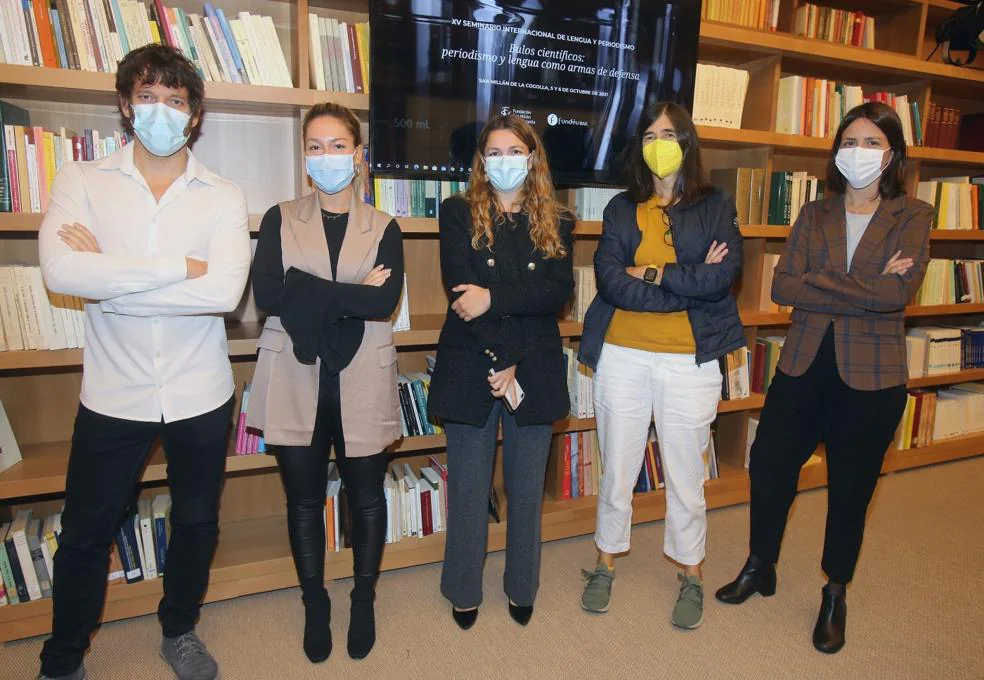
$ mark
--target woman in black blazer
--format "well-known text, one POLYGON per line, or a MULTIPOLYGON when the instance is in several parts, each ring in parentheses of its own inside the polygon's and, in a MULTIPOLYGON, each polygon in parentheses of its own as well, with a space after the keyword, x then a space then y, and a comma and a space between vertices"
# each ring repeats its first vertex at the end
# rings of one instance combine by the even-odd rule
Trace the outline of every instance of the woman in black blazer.
POLYGON ((440 213, 441 270, 452 301, 441 333, 428 402, 430 416, 443 419, 448 441, 448 525, 441 591, 452 603, 454 620, 465 630, 474 623, 482 597, 482 572, 488 533, 488 500, 500 420, 503 432, 503 459, 508 508, 505 586, 511 616, 524 626, 530 619, 538 585, 542 495, 553 422, 569 414, 569 399, 557 316, 573 292, 572 250, 574 222, 568 211, 556 201, 545 152, 533 129, 517 116, 494 117, 480 135, 467 193, 443 201, 440 213), (526 396, 511 414, 504 397, 518 393, 517 383, 526 396))

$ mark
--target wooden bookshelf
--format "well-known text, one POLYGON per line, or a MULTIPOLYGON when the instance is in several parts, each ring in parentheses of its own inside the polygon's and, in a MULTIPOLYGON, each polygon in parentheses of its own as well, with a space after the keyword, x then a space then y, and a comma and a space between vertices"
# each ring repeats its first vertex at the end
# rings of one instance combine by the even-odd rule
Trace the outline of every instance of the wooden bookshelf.
MULTIPOLYGON (((774 133, 779 79, 785 75, 819 76, 913 96, 924 115, 929 101, 967 102, 964 108, 977 110, 984 97, 984 70, 926 61, 925 36, 957 5, 947 0, 860 0, 856 8, 914 14, 917 22, 893 21, 875 27, 887 49, 870 50, 705 21, 700 34, 701 60, 749 69, 751 77, 742 129, 699 126, 707 168, 755 167, 765 169, 767 181, 773 171, 802 170, 822 176, 831 139, 774 133)), ((25 461, 0 474, 0 514, 9 506, 51 507, 64 492, 71 421, 77 401, 81 350, 0 353, 0 393, 15 431, 31 433, 19 440, 25 461)), ((237 456, 229 452, 221 536, 206 600, 214 601, 296 585, 284 517, 282 490, 274 457, 263 455, 237 456)), ((336 101, 368 117, 369 96, 315 91, 308 86, 307 11, 365 21, 369 0, 305 0, 291 10, 288 25, 294 88, 208 83, 205 88, 209 112, 250 114, 271 122, 296 124, 304 110, 319 101, 336 101)), ((398 218, 404 233, 412 329, 394 335, 401 372, 423 370, 425 356, 434 352, 446 310, 438 253, 438 221, 432 218, 398 218)), ((0 98, 47 103, 115 105, 114 75, 0 64, 0 98)), ((746 471, 732 462, 743 458, 748 414, 763 408, 765 395, 755 394, 748 398, 720 403, 717 429, 721 477, 705 485, 710 509, 749 501, 749 481, 746 471)), ((739 304, 748 335, 780 333, 789 322, 789 314, 757 311, 764 254, 780 252, 791 228, 764 224, 766 211, 740 230, 746 240, 739 304)), ((912 195, 920 179, 984 172, 984 153, 916 146, 909 149, 907 188, 912 195)), ((924 448, 887 453, 885 473, 984 454, 984 433, 937 442, 924 448)), ((596 498, 545 500, 542 537, 550 540, 592 533, 595 524, 596 498)), ((0 242, 6 250, 3 262, 32 262, 41 214, 0 214, 0 242)), ((160 596, 161 580, 109 588, 105 620, 118 620, 155 611, 160 596)), ((50 629, 51 600, 0 608, 0 642, 45 633, 50 629)), ((252 372, 261 327, 258 319, 245 315, 228 325, 229 351, 239 391, 252 372)), ((386 546, 384 570, 438 561, 443 558, 443 534, 386 546)), ((984 257, 984 231, 934 231, 931 236, 934 257, 984 257)), ((445 449, 446 437, 435 435, 400 439, 388 450, 397 459, 415 463, 445 449)), ((918 323, 984 314, 984 305, 961 304, 906 308, 906 318, 918 323)), ((601 232, 601 221, 580 221, 576 228, 575 263, 589 265, 601 232)), ((634 522, 662 519, 666 495, 656 491, 634 497, 634 522)), ((926 388, 984 379, 984 369, 911 379, 910 388, 926 388)), ((153 452, 140 481, 149 488, 167 483, 163 452, 153 452)), ((799 484, 803 490, 827 484, 824 460, 803 468, 799 484)), ((326 557, 329 578, 351 575, 351 552, 344 551, 326 557)), ((555 434, 595 429, 595 419, 568 418, 555 424, 555 434)), ((580 322, 560 321, 563 343, 575 348, 583 329, 580 322)), ((489 549, 504 548, 505 523, 490 526, 489 549)), ((249 215, 251 232, 257 232, 262 213, 249 215)), ((283 4, 264 0, 253 11, 283 4)))

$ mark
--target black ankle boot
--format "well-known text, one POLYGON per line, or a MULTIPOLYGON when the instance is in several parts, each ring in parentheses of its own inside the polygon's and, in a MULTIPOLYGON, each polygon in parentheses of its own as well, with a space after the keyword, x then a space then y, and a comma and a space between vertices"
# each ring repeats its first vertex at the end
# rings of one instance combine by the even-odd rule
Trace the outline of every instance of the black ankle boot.
POLYGON ((774 564, 763 562, 753 555, 749 555, 748 559, 736 579, 718 590, 715 595, 716 599, 726 604, 740 604, 746 601, 752 594, 757 592, 766 597, 774 595, 776 588, 776 573, 774 564))
POLYGON ((847 611, 846 600, 846 592, 843 586, 836 584, 829 584, 822 589, 822 599, 817 621, 813 634, 813 644, 818 651, 830 654, 838 652, 845 645, 846 615, 847 611))
POLYGON ((313 663, 323 662, 329 657, 332 650, 332 639, 330 627, 331 604, 326 590, 323 588, 310 594, 305 593, 302 597, 305 609, 305 621, 303 647, 308 659, 313 663))
POLYGON ((375 643, 374 594, 376 580, 378 575, 355 575, 355 585, 351 593, 351 615, 348 636, 348 652, 350 657, 354 659, 363 659, 369 654, 375 643))

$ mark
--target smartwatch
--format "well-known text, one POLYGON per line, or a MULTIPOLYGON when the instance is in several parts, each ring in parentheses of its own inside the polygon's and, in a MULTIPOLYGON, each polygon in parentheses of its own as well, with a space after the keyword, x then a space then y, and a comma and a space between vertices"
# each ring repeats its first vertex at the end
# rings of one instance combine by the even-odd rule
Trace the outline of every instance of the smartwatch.
POLYGON ((643 279, 648 283, 655 283, 658 273, 658 268, 652 267, 647 267, 644 273, 643 279))

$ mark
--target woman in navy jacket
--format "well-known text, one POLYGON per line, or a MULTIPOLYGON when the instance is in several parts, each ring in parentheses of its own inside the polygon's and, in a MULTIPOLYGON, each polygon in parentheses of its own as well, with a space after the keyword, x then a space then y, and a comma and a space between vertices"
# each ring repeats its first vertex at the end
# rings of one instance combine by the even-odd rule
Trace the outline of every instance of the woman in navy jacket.
POLYGON ((445 200, 440 210, 440 246, 442 275, 452 301, 440 337, 428 401, 429 413, 443 420, 448 440, 448 530, 440 591, 451 601, 454 620, 465 630, 474 624, 482 597, 482 569, 487 547, 488 505, 499 426, 501 419, 503 468, 508 504, 504 586, 511 616, 523 626, 530 620, 539 580, 540 524, 544 480, 553 422, 566 416, 570 408, 557 318, 573 292, 573 219, 556 200, 544 150, 532 127, 517 116, 498 116, 489 121, 480 135, 467 194, 445 200), (512 414, 505 406, 503 396, 519 383, 526 396, 512 414))
POLYGON ((718 358, 746 344, 732 288, 739 272, 743 252, 734 200, 709 186, 705 178, 695 129, 687 111, 674 103, 657 103, 644 110, 629 152, 629 190, 613 198, 604 212, 603 232, 594 259, 598 292, 586 315, 579 359, 594 370, 594 399, 604 474, 599 495, 595 539, 599 559, 594 572, 584 572, 587 581, 581 607, 594 612, 607 611, 614 577, 614 557, 629 550, 633 490, 642 465, 651 421, 655 420, 666 489, 665 555, 682 568, 680 593, 671 620, 681 628, 697 628, 703 618, 703 591, 700 566, 704 557, 706 510, 703 492, 704 458, 722 389, 718 358))

